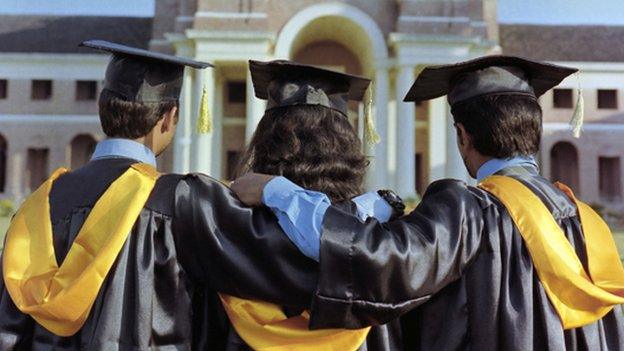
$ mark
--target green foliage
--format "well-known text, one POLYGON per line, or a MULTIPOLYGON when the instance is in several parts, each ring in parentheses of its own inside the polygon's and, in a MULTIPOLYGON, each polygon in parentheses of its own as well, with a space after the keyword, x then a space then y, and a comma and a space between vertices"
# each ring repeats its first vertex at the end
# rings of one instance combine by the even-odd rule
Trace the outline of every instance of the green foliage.
POLYGON ((0 217, 10 217, 15 211, 15 206, 13 202, 11 200, 7 199, 3 199, 1 200, 0 201, 0 217))

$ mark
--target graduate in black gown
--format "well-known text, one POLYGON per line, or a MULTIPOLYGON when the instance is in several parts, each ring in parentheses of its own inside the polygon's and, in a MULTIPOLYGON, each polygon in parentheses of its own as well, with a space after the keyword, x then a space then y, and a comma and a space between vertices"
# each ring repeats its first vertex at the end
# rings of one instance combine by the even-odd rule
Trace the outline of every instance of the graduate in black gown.
POLYGON ((269 210, 244 208, 226 186, 205 175, 157 174, 154 157, 168 146, 173 136, 184 67, 206 68, 208 64, 100 41, 87 41, 83 45, 113 53, 106 75, 105 85, 98 101, 103 130, 110 138, 98 145, 93 160, 81 168, 67 172, 60 170, 27 200, 13 219, 7 237, 2 262, 3 278, 0 282, 0 350, 193 350, 248 349, 231 327, 217 291, 242 297, 259 299, 298 309, 308 308, 316 282, 316 263, 302 255, 283 233, 269 210))
MULTIPOLYGON (((477 188, 456 180, 441 180, 430 185, 417 208, 405 217, 383 224, 372 218, 364 222, 342 207, 329 207, 324 214, 319 249, 320 275, 312 307, 311 326, 359 328, 366 325, 379 325, 402 315, 404 350, 425 350, 620 350, 624 349, 624 271, 608 227, 591 208, 576 199, 570 189, 542 178, 533 157, 538 152, 542 130, 542 113, 537 98, 577 70, 508 56, 490 56, 459 64, 424 68, 406 97, 406 101, 423 101, 447 94, 455 124, 458 146, 470 175, 480 180, 477 188)), ((249 175, 236 181, 234 188, 244 202, 259 204, 258 193, 270 179, 257 175, 249 175)), ((298 220, 305 221, 312 213, 300 213, 298 220)))

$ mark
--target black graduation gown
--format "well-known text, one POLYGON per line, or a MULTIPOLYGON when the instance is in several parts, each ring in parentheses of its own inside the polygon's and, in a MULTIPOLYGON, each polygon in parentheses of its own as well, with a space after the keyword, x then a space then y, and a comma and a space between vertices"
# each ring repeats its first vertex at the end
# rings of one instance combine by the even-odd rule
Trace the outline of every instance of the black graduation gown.
MULTIPOLYGON (((81 330, 72 337, 57 337, 46 330, 16 308, 0 279, 0 350, 214 350, 234 350, 247 348, 230 326, 217 295, 219 291, 242 297, 266 300, 295 308, 308 307, 317 281, 316 263, 302 255, 283 233, 269 210, 265 208, 250 209, 242 206, 225 186, 204 175, 163 175, 157 182, 129 237, 103 285, 86 322, 81 330)), ((91 162, 81 168, 60 177, 54 184, 50 196, 51 216, 57 261, 61 262, 90 211, 105 189, 135 161, 127 159, 105 159, 91 162)))
MULTIPOLYGON (((373 219, 363 223, 346 211, 331 206, 324 219, 320 256, 319 282, 312 306, 312 327, 343 327, 356 328, 365 325, 382 323, 402 315, 404 349, 409 350, 453 350, 457 349, 488 350, 624 350, 624 318, 622 306, 617 306, 601 320, 581 328, 565 331, 538 278, 522 238, 503 205, 487 192, 458 181, 444 180, 432 184, 427 190, 420 205, 404 219, 382 224, 373 219)), ((512 167, 498 173, 518 179, 539 196, 564 230, 582 262, 587 262, 582 231, 574 204, 560 191, 530 168, 512 167)))

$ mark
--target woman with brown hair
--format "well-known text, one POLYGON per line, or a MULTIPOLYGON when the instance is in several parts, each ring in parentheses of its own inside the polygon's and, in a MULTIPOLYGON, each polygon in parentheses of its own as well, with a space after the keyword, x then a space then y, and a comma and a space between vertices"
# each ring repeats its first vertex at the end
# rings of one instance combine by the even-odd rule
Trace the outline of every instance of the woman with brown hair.
MULTIPOLYGON (((347 117, 348 100, 361 101, 370 83, 369 79, 281 60, 268 62, 249 61, 256 97, 267 100, 267 108, 239 165, 237 173, 241 175, 248 172, 284 176, 275 178, 268 186, 275 189, 296 187, 305 194, 292 212, 276 212, 281 225, 290 228, 286 233, 295 243, 297 239, 289 236, 299 233, 290 219, 299 211, 339 203, 348 211, 355 212, 364 220, 374 214, 380 222, 388 220, 393 211, 377 193, 362 194, 364 177, 369 163, 362 150, 362 144, 347 117)), ((391 350, 400 349, 400 325, 399 320, 364 331, 356 346, 368 350, 391 350)), ((268 207, 288 200, 279 196, 280 191, 272 191, 279 195, 264 201, 268 207)), ((251 340, 241 329, 236 330, 249 345, 251 340)), ((305 254, 317 260, 310 253, 319 251, 309 248, 305 254)), ((319 223, 308 231, 318 231, 319 223)), ((295 314, 285 312, 290 316, 295 314)))

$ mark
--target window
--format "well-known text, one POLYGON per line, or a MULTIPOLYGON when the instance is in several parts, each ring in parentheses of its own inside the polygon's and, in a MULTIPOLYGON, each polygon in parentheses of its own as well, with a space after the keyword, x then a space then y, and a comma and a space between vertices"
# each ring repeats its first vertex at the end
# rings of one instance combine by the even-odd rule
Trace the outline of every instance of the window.
POLYGON ((573 108, 573 93, 572 89, 553 89, 553 108, 573 108))
POLYGON ((48 159, 49 149, 45 148, 29 148, 27 155, 27 170, 26 175, 27 181, 26 183, 30 186, 30 190, 33 191, 39 187, 46 179, 48 175, 48 159))
POLYGON ((246 82, 242 81, 231 81, 227 83, 227 89, 228 103, 246 103, 246 82))
POLYGON ((97 87, 97 81, 76 81, 76 94, 75 96, 77 101, 92 101, 96 99, 97 87))
POLYGON ((611 89, 607 90, 603 89, 598 91, 598 109, 618 109, 617 94, 617 90, 611 89))
POLYGON ((551 162, 551 180, 561 182, 567 185, 580 196, 579 168, 578 153, 576 146, 568 142, 563 141, 555 143, 550 152, 551 162))
POLYGON ((0 99, 6 99, 8 95, 8 81, 5 79, 1 79, 0 82, 0 99))
POLYGON ((241 153, 240 151, 232 150, 228 151, 227 152, 226 179, 230 180, 234 180, 236 168, 240 159, 241 153))
POLYGON ((71 168, 76 169, 83 165, 87 163, 91 157, 94 151, 96 145, 96 141, 91 135, 85 134, 81 134, 73 138, 70 145, 71 155, 71 168))
POLYGON ((32 100, 47 100, 51 98, 52 94, 52 80, 33 80, 31 87, 31 96, 32 100))
POLYGON ((620 157, 599 157, 599 189, 601 198, 606 201, 617 201, 621 199, 621 187, 620 164, 620 157))

